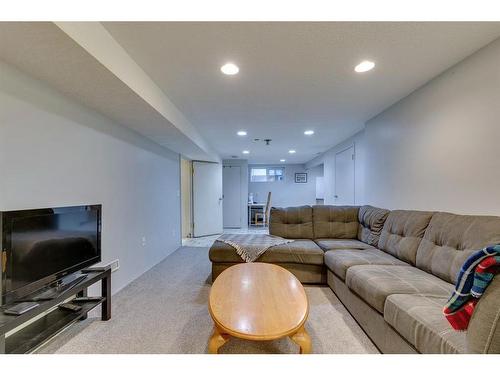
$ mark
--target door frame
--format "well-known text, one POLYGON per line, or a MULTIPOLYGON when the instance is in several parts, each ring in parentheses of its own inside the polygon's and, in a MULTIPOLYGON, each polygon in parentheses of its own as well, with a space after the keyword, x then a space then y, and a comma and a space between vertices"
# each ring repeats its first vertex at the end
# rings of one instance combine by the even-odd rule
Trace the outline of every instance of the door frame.
POLYGON ((179 187, 180 195, 181 224, 181 238, 183 238, 184 230, 187 229, 188 231, 188 238, 193 238, 193 160, 186 158, 181 155, 179 159, 180 173, 179 172, 180 184, 180 189, 179 187), (183 204, 183 183, 182 179, 183 175, 183 161, 185 161, 190 165, 187 172, 189 175, 188 190, 189 198, 189 212, 187 212, 188 216, 188 228, 184 227, 185 214, 183 204))
POLYGON ((335 170, 334 179, 334 199, 336 199, 337 193, 337 183, 336 172, 337 168, 336 165, 336 161, 337 155, 351 148, 353 149, 353 157, 354 155, 353 164, 354 164, 353 169, 353 186, 354 190, 353 194, 354 206, 356 203, 356 158, 357 160, 356 153, 356 144, 354 141, 353 143, 345 146, 335 153, 334 160, 334 166, 335 170))

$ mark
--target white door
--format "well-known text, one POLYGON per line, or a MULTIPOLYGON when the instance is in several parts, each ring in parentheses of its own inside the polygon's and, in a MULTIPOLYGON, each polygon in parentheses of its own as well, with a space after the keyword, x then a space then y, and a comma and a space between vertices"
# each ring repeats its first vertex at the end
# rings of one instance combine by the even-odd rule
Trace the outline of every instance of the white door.
POLYGON ((316 177, 316 199, 324 199, 324 177, 316 177))
POLYGON ((241 228, 241 208, 242 204, 241 189, 241 166, 223 166, 223 224, 224 228, 241 228))
POLYGON ((218 234, 222 233, 222 218, 223 208, 222 199, 222 164, 214 163, 193 161, 193 217, 194 237, 204 236, 218 234))
POLYGON ((335 155, 335 192, 334 201, 336 205, 355 205, 355 154, 354 145, 340 152, 335 155))

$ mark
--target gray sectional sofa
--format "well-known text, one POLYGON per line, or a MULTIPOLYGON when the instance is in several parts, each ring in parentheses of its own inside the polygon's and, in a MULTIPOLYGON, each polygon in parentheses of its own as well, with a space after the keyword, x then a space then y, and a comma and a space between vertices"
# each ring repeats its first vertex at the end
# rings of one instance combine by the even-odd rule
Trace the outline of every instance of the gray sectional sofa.
MULTIPOLYGON (((454 331, 442 314, 442 309, 454 288, 458 271, 466 258, 473 252, 486 246, 500 243, 500 217, 457 215, 451 213, 403 210, 392 211, 368 206, 303 206, 271 209, 269 233, 296 241, 271 248, 257 260, 280 265, 292 272, 302 283, 327 284, 338 297, 380 350, 384 353, 500 353, 500 277, 495 278, 479 302, 466 332, 454 331)), ((231 246, 216 241, 209 251, 213 280, 226 268, 243 261, 231 246)))

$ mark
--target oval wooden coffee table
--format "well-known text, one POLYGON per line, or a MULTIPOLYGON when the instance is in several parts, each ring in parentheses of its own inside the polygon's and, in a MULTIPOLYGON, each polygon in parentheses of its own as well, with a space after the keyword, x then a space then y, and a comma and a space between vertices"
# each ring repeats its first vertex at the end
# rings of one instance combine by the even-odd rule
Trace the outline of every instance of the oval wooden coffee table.
POLYGON ((309 311, 308 300, 303 286, 293 274, 283 268, 276 265, 264 263, 245 263, 230 267, 218 276, 211 289, 209 299, 209 311, 214 322, 214 330, 209 342, 209 353, 217 353, 219 348, 227 342, 231 336, 244 339, 258 341, 273 340, 288 336, 300 347, 300 354, 311 353, 311 340, 304 327, 309 311))

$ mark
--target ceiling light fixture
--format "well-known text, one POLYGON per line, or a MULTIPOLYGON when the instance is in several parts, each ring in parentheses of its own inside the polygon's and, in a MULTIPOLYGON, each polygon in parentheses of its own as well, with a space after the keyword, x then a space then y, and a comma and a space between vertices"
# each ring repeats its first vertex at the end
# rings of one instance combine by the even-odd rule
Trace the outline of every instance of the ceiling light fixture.
POLYGON ((303 132, 305 133, 303 134, 308 135, 313 135, 315 132, 312 130, 307 130, 303 132))
POLYGON ((355 66, 354 70, 358 73, 363 73, 371 70, 375 67, 375 63, 371 61, 367 60, 365 60, 355 66))
POLYGON ((237 134, 239 136, 246 136, 247 134, 247 132, 245 131, 238 131, 237 134))
POLYGON ((280 162, 285 162, 287 160, 285 159, 280 159, 280 162))
POLYGON ((220 68, 220 69, 223 74, 228 75, 234 75, 238 74, 239 70, 238 66, 232 63, 227 63, 220 68))
POLYGON ((288 151, 290 154, 295 154, 296 152, 297 151, 292 149, 288 151))
POLYGON ((242 153, 244 154, 248 154, 251 152, 247 150, 243 150, 242 153))

